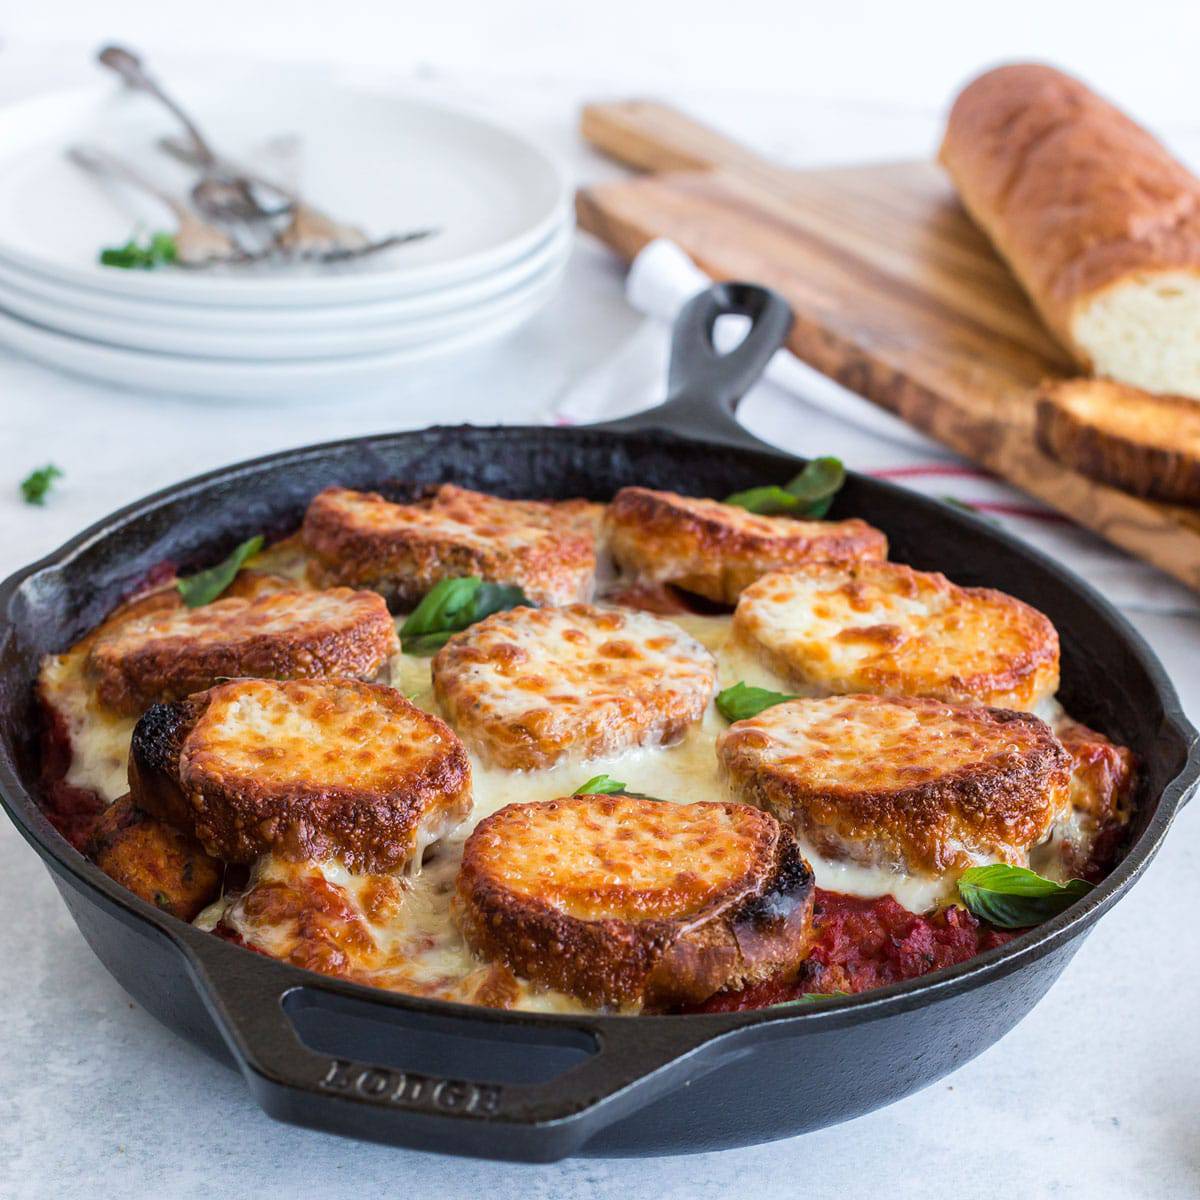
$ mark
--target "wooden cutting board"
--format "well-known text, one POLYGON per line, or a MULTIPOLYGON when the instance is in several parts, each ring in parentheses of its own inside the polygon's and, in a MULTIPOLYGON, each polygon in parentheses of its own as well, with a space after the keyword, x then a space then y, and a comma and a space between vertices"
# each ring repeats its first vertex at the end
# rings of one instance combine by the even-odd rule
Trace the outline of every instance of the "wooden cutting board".
POLYGON ((630 260, 656 236, 674 239, 710 276, 764 283, 786 295, 796 314, 789 347, 810 365, 1103 536, 1200 591, 1200 512, 1139 499, 1082 477, 1043 454, 1033 440, 1033 389, 1042 378, 1074 373, 1072 363, 1044 329, 1009 272, 962 210, 948 181, 933 163, 911 162, 798 172, 779 167, 674 110, 648 101, 592 105, 583 111, 584 136, 607 154, 650 175, 580 190, 577 199, 578 223, 630 260))

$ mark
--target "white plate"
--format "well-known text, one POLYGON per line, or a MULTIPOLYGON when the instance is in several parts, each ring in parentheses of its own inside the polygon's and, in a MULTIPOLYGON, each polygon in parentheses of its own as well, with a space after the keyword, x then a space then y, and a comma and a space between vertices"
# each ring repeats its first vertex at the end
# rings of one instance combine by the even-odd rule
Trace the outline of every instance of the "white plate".
POLYGON ((100 142, 152 172, 171 190, 183 194, 195 176, 153 147, 159 136, 177 132, 169 116, 145 96, 106 86, 44 96, 0 110, 0 260, 63 283, 122 296, 199 304, 283 306, 358 302, 404 296, 486 275, 529 253, 566 219, 570 194, 559 168, 532 143, 477 117, 418 100, 357 91, 267 68, 223 83, 220 88, 178 80, 173 88, 226 154, 245 157, 272 135, 304 133, 303 193, 313 204, 363 226, 372 236, 433 226, 440 232, 419 242, 356 262, 338 265, 139 271, 102 267, 96 260, 101 247, 124 242, 139 222, 148 228, 170 228, 171 220, 157 203, 119 185, 102 184, 66 159, 63 151, 75 141, 100 142))
POLYGON ((529 253, 498 270, 464 282, 394 299, 324 305, 247 307, 183 303, 127 297, 76 287, 0 260, 0 306, 16 309, 24 298, 33 298, 54 305, 114 320, 215 333, 227 331, 299 334, 405 321, 457 310, 482 302, 525 283, 570 248, 573 229, 569 224, 559 227, 529 253))
POLYGON ((533 316, 552 296, 562 277, 561 268, 525 295, 522 304, 487 321, 477 321, 464 333, 382 353, 343 357, 256 362, 191 358, 124 349, 71 337, 0 312, 0 343, 60 370, 132 389, 212 398, 286 401, 311 398, 331 393, 340 394, 392 380, 400 369, 500 338, 533 316))
POLYGON ((353 325, 270 331, 248 329, 230 313, 227 328, 180 327, 150 319, 136 321, 81 309, 60 302, 48 301, 14 287, 0 286, 0 311, 53 331, 122 348, 202 358, 266 362, 272 360, 360 355, 405 347, 457 335, 479 322, 489 322, 512 310, 523 308, 529 295, 540 291, 548 279, 557 278, 569 256, 570 240, 559 241, 551 258, 540 258, 540 267, 532 275, 494 296, 439 312, 436 308, 419 317, 379 322, 365 317, 353 325))
POLYGON ((525 309, 529 295, 540 294, 547 282, 559 277, 568 255, 562 252, 532 278, 498 296, 425 319, 320 332, 305 331, 292 335, 284 334, 179 330, 67 310, 60 306, 7 293, 0 302, 0 310, 52 331, 121 348, 196 358, 243 362, 263 362, 357 356, 417 345, 456 336, 481 322, 489 323, 512 311, 525 309))

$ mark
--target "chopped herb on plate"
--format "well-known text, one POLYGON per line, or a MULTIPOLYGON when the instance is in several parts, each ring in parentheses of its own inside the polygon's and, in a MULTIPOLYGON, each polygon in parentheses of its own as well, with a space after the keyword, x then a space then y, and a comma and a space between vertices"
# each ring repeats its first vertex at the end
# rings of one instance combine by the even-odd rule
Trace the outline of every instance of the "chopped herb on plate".
POLYGON ((173 235, 161 231, 153 233, 145 242, 139 242, 136 235, 121 246, 104 248, 99 255, 99 262, 103 265, 126 269, 153 269, 160 266, 175 264, 177 258, 176 243, 173 235))

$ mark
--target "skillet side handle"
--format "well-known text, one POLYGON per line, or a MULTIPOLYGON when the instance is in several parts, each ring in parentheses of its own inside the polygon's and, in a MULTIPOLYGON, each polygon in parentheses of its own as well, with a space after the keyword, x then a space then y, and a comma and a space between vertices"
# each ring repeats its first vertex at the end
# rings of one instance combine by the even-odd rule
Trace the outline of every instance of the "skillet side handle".
POLYGON ((443 1013, 421 1001, 384 992, 369 1000, 347 995, 345 987, 197 931, 180 940, 192 975, 254 1097, 268 1115, 285 1122, 399 1146, 517 1161, 552 1161, 574 1153, 598 1131, 707 1070, 732 1032, 704 1019, 581 1018, 578 1022, 512 1013, 502 1026, 486 1017, 443 1013), (372 1025, 409 1039, 414 1052, 450 1038, 466 1042, 470 1067, 456 1075, 418 1071, 319 1052, 301 1041, 291 1014, 305 1006, 317 1008, 317 1018, 327 1029, 349 1012, 368 1012, 372 1025), (567 1045, 576 1048, 576 1064, 540 1082, 499 1082, 488 1074, 487 1046, 518 1042, 530 1056, 567 1045))
POLYGON ((735 413, 738 402, 759 379, 776 351, 783 346, 793 323, 793 314, 785 298, 765 287, 743 283, 717 283, 697 294, 682 307, 673 326, 667 398, 663 405, 599 426, 614 431, 660 429, 728 444, 762 449, 766 445, 738 424, 735 413), (752 322, 743 342, 725 354, 719 353, 712 339, 718 318, 730 315, 746 316, 752 322))

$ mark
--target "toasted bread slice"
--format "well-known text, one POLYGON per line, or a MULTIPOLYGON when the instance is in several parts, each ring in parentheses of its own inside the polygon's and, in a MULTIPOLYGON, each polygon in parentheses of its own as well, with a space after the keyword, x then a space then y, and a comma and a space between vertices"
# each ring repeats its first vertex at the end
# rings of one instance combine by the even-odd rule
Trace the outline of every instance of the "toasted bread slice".
POLYGON ((1045 382, 1038 391, 1036 428, 1038 442, 1044 451, 1074 471, 1141 496, 1188 504, 1200 504, 1200 401, 1181 396, 1153 394, 1122 384, 1100 379, 1073 379, 1045 382))
POLYGON ((734 604, 744 587, 771 571, 813 560, 848 561, 886 558, 888 544, 883 533, 860 520, 821 521, 757 515, 737 506, 639 487, 622 488, 610 504, 605 518, 609 549, 623 571, 646 583, 669 583, 719 603, 734 604))
POLYGON ((1055 818, 1068 806, 1071 760, 1049 727, 1034 715, 973 705, 951 705, 928 699, 854 695, 785 702, 730 727, 717 742, 718 761, 736 799, 760 806, 787 823, 821 856, 910 875, 945 876, 950 886, 958 872, 981 862, 1027 863, 1029 850, 1047 837, 1055 818))
POLYGON ((657 1009, 698 1002, 719 990, 740 986, 798 967, 807 950, 814 880, 790 833, 764 812, 741 805, 713 803, 677 804, 620 796, 581 796, 507 806, 482 821, 468 838, 458 879, 454 913, 470 946, 484 958, 505 963, 519 976, 574 995, 590 1005, 657 1009))
POLYGON ((813 564, 764 577, 743 592, 733 618, 732 646, 760 662, 789 685, 819 694, 866 692, 888 695, 911 695, 1031 710, 1057 690, 1059 679, 1059 641, 1053 625, 1041 612, 994 589, 958 587, 942 575, 891 563, 855 564, 813 564))
POLYGON ((535 603, 562 604, 591 598, 595 577, 594 513, 577 501, 560 510, 553 502, 512 501, 446 486, 429 503, 395 504, 377 494, 332 487, 318 494, 309 505, 302 528, 304 544, 313 557, 310 576, 319 585, 341 584, 373 588, 401 610, 412 608, 439 580, 475 574, 490 582, 517 585, 535 603))
POLYGON ((222 864, 206 854, 194 839, 160 820, 134 807, 128 795, 107 806, 93 827, 85 852, 106 874, 141 898, 185 921, 192 921, 219 893, 224 869, 222 864))
POLYGON ((715 689, 716 667, 710 652, 673 623, 642 612, 574 604, 556 609, 519 608, 494 614, 452 638, 434 657, 431 678, 440 707, 461 737, 489 764, 514 769, 542 769, 569 755, 582 759, 611 756, 632 747, 673 743, 702 716, 715 689))
MULTIPOLYGON (((36 689, 48 732, 52 732, 64 784, 81 792, 93 792, 99 801, 113 802, 128 791, 128 752, 137 714, 121 714, 100 700, 88 665, 92 649, 99 640, 116 635, 124 625, 149 617, 183 611, 183 602, 171 579, 165 579, 161 585, 120 606, 103 623, 62 654, 46 655, 41 662, 36 689)), ((291 588, 286 579, 243 569, 228 589, 227 596, 251 598, 291 588)))
POLYGON ((136 715, 153 703, 180 699, 211 686, 221 677, 249 676, 278 679, 338 676, 369 679, 399 647, 394 625, 383 598, 374 592, 337 588, 324 591, 282 590, 250 598, 230 597, 196 608, 171 608, 119 623, 92 643, 86 668, 101 701, 120 714, 136 715))
POLYGON ((134 730, 130 759, 130 787, 134 803, 184 829, 190 829, 209 853, 228 862, 248 863, 267 851, 292 860, 337 858, 353 869, 385 870, 419 864, 423 849, 462 821, 471 807, 471 772, 464 746, 445 723, 417 708, 391 687, 364 682, 327 679, 294 681, 234 680, 175 703, 151 707, 134 730))

